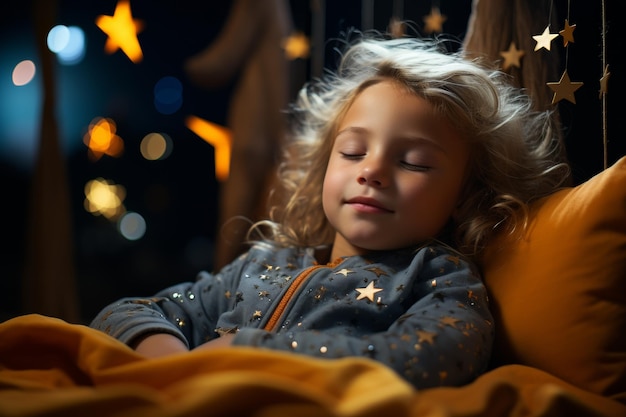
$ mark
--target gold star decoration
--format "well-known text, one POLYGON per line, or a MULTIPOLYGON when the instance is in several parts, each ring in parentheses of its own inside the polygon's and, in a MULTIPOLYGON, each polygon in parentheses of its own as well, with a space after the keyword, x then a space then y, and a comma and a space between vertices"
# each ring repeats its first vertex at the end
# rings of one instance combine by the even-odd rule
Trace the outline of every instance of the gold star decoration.
POLYGON ((385 271, 378 267, 372 267, 370 268, 365 268, 365 270, 372 272, 378 277, 382 276, 380 275, 388 276, 388 275, 385 271))
POLYGON ((309 57, 310 51, 310 44, 308 39, 304 33, 300 32, 295 32, 282 41, 282 46, 285 51, 286 57, 290 60, 295 60, 299 58, 305 59, 309 57))
POLYGON ((574 39, 573 32, 576 27, 576 25, 569 25, 568 19, 565 19, 564 28, 560 31, 559 32, 563 39, 563 46, 567 46, 569 42, 574 43, 574 39))
POLYGON ((380 291, 382 291, 382 289, 374 287, 374 283, 375 282, 371 281, 370 282, 367 286, 368 287, 361 288, 357 288, 356 291, 360 293, 359 294, 356 299, 359 300, 366 298, 373 302, 374 300, 374 294, 380 291))
POLYGON ((600 80, 600 91, 599 98, 602 98, 602 95, 607 93, 608 91, 608 80, 610 76, 610 72, 608 70, 608 65, 606 65, 604 69, 603 75, 600 80))
POLYGON ((262 316, 262 312, 259 310, 255 310, 255 311, 252 316, 253 319, 260 319, 262 316))
POLYGON ((460 257, 458 256, 456 256, 450 255, 446 257, 446 261, 447 260, 455 264, 455 266, 459 266, 461 261, 460 257))
POLYGON ((105 52, 112 54, 120 48, 134 64, 141 61, 143 57, 141 47, 137 38, 137 34, 143 29, 143 22, 132 17, 129 0, 119 0, 116 6, 113 16, 103 15, 98 16, 96 20, 96 24, 108 37, 105 46, 105 52))
POLYGON ((422 330, 417 330, 416 333, 418 337, 418 343, 426 342, 430 344, 434 344, 434 339, 436 335, 436 333, 424 331, 422 330))
POLYGON ((518 50, 514 42, 512 40, 507 51, 501 51, 500 54, 504 59, 502 66, 503 69, 506 70, 511 67, 515 67, 520 68, 521 66, 520 60, 525 53, 526 52, 522 50, 518 50))
POLYGON ((443 23, 447 20, 447 16, 440 13, 440 9, 437 7, 432 7, 429 15, 424 16, 423 20, 425 23, 424 31, 427 33, 441 33, 443 30, 443 23))
POLYGON ((445 317, 441 317, 439 321, 442 326, 447 326, 445 325, 452 327, 456 327, 456 323, 460 321, 459 319, 449 316, 443 316, 445 317))
POLYGON ((583 85, 583 82, 572 82, 569 77, 566 69, 562 75, 560 80, 557 82, 548 82, 547 84, 550 89, 554 91, 553 99, 552 100, 552 104, 556 103, 563 99, 567 100, 574 104, 576 104, 574 93, 577 90, 583 85))
POLYGON ((535 47, 534 51, 544 48, 550 52, 551 46, 551 41, 558 36, 558 34, 550 33, 549 30, 549 24, 541 35, 534 35, 532 39, 535 39, 537 43, 535 47))

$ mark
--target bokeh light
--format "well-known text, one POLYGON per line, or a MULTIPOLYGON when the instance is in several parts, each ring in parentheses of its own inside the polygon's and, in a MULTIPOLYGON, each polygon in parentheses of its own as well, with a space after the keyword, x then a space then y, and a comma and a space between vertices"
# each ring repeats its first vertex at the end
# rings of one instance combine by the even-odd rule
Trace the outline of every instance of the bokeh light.
POLYGON ((169 75, 158 80, 154 88, 154 106, 159 113, 167 115, 172 114, 179 110, 181 107, 183 102, 182 89, 182 83, 175 77, 169 75))
POLYGON ((154 132, 146 135, 142 140, 140 144, 140 151, 143 157, 148 160, 155 160, 166 159, 171 154, 173 146, 172 141, 168 135, 163 133, 154 133, 154 132))
POLYGON ((85 36, 82 29, 76 26, 70 26, 69 28, 70 36, 69 41, 65 48, 57 53, 57 55, 59 62, 65 65, 73 65, 82 61, 86 52, 85 36))
POLYGON ((143 54, 141 47, 137 38, 137 34, 142 31, 144 25, 143 21, 132 17, 130 4, 130 0, 119 0, 115 8, 114 16, 101 15, 96 18, 96 24, 108 37, 105 46, 105 51, 110 54, 116 52, 119 48, 126 54, 133 63, 139 63, 143 58, 143 54))
POLYGON ((140 239, 144 236, 147 228, 145 219, 139 214, 135 212, 128 212, 121 216, 118 222, 118 229, 120 234, 125 238, 132 241, 140 239))
POLYGON ((124 142, 116 133, 116 124, 111 118, 105 118, 99 117, 92 120, 82 140, 89 149, 89 155, 92 160, 98 160, 104 154, 114 157, 118 157, 123 153, 124 147, 124 142))
POLYGON ((112 181, 101 178, 91 180, 85 185, 84 190, 85 197, 84 204, 86 210, 93 215, 101 215, 110 220, 114 220, 126 212, 123 202, 126 196, 126 192, 125 187, 113 183, 112 181))
POLYGON ((232 133, 229 129, 195 116, 188 116, 185 121, 186 126, 201 138, 214 147, 215 169, 216 178, 220 181, 225 181, 229 175, 232 137, 232 133))
POLYGON ((15 86, 23 86, 29 83, 34 77, 36 72, 36 68, 34 63, 30 60, 23 60, 17 64, 14 68, 12 75, 12 81, 15 86))
POLYGON ((285 55, 289 60, 304 59, 308 58, 310 53, 310 45, 308 37, 301 32, 295 32, 285 39, 283 40, 282 45, 285 51, 285 55))
POLYGON ((50 51, 56 54, 64 49, 68 45, 70 37, 70 32, 67 26, 63 25, 56 25, 48 32, 47 41, 47 45, 50 51))
POLYGON ((77 26, 72 26, 56 25, 48 32, 47 41, 47 45, 50 51, 56 54, 60 63, 66 65, 73 65, 81 62, 85 55, 86 49, 85 35, 83 30, 77 26))

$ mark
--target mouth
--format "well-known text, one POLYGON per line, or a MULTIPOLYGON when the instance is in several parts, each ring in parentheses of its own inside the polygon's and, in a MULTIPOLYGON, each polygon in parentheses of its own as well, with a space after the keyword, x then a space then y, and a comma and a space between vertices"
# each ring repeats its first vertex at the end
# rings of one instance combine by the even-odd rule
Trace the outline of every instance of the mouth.
POLYGON ((356 197, 348 200, 344 203, 348 205, 360 212, 369 213, 393 213, 393 210, 386 207, 380 202, 378 200, 366 197, 356 197))

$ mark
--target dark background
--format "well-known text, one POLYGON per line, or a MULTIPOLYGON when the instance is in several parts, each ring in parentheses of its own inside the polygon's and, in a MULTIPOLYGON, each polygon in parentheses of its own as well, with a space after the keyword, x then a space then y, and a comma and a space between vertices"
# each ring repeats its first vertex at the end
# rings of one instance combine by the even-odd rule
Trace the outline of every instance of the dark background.
MULTIPOLYGON (((149 295, 171 284, 193 279, 198 269, 211 269, 213 243, 216 232, 218 183, 214 176, 213 149, 184 126, 183 118, 192 114, 224 125, 231 89, 236 80, 219 88, 205 90, 191 84, 182 71, 182 61, 208 46, 219 33, 230 9, 230 1, 193 1, 131 0, 133 17, 144 21, 145 29, 137 35, 145 58, 135 65, 120 51, 111 55, 104 53, 105 34, 94 24, 97 15, 113 15, 116 0, 58 0, 55 20, 60 24, 81 26, 87 36, 87 55, 78 65, 55 67, 60 111, 71 200, 79 310, 86 322, 107 303, 126 295, 149 295), (85 182, 97 177, 110 178, 127 189, 125 205, 129 210, 140 212, 148 222, 147 234, 139 241, 129 241, 120 236, 113 224, 103 218, 90 215, 83 207, 85 182), (81 137, 89 122, 96 116, 111 117, 117 122, 117 132, 125 141, 126 152, 119 158, 104 157, 95 163, 89 160, 81 137), (184 102, 181 109, 172 115, 160 115, 154 108, 152 91, 155 81, 166 75, 177 76, 183 83, 184 102), (143 160, 138 150, 139 140, 151 131, 166 132, 174 141, 173 153, 165 160, 153 162, 143 160)), ((575 93, 577 103, 559 102, 570 162, 574 165, 574 181, 578 184, 603 169, 603 106, 598 97, 599 79, 602 74, 601 2, 579 1, 570 3, 570 22, 577 25, 574 35, 576 40, 567 58, 568 73, 573 81, 582 81, 586 84, 575 93)), ((22 288, 32 173, 32 167, 0 147, 0 177, 3 190, 1 197, 3 228, 0 256, 0 319, 31 312, 24 310, 22 288)), ((607 10, 607 56, 611 74, 606 111, 610 164, 626 153, 626 146, 617 125, 622 107, 624 66, 618 62, 618 50, 624 37, 612 27, 616 14, 610 4, 607 10)), ((24 47, 23 59, 37 59, 32 18, 32 1, 12 2, 0 15, 0 75, 3 79, 10 77, 10 69, 19 61, 8 61, 2 53, 11 48, 24 47)), ((325 3, 325 45, 313 45, 312 53, 322 57, 325 67, 333 69, 338 55, 333 50, 333 39, 352 28, 361 28, 361 1, 343 0, 325 3)), ((472 0, 438 1, 448 19, 444 24, 444 33, 461 40, 466 30, 472 0)), ((294 28, 311 36, 313 15, 310 7, 316 2, 291 0, 294 28)), ((403 18, 413 21, 418 29, 431 6, 428 1, 403 1, 403 18)), ((392 15, 394 1, 375 1, 374 29, 385 30, 392 15)), ((317 73, 309 60, 300 60, 293 91, 317 73)), ((556 3, 563 17, 568 4, 564 1, 556 3)), ((0 101, 6 87, 4 80, 0 84, 0 101)))

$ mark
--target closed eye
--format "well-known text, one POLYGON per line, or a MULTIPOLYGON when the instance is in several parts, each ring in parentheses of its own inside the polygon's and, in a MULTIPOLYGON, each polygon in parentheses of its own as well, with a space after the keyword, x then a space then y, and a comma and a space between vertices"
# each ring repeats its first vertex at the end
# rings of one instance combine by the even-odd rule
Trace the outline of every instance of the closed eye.
POLYGON ((365 154, 357 153, 352 153, 340 152, 341 156, 345 159, 352 160, 357 160, 365 156, 365 154))
POLYGON ((412 171, 421 172, 426 172, 432 169, 432 167, 425 165, 413 164, 403 161, 400 162, 400 163, 402 167, 403 167, 408 170, 412 171))

